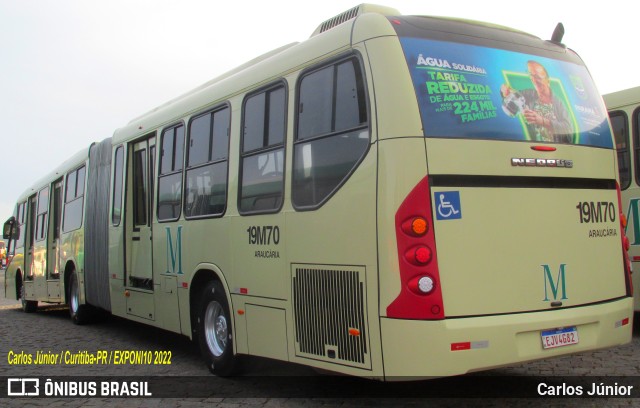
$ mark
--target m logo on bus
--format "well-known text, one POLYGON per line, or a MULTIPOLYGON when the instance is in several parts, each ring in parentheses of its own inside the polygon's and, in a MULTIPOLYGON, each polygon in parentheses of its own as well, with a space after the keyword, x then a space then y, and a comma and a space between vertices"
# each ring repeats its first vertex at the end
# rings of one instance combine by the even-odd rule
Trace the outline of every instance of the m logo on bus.
POLYGON ((550 266, 548 265, 540 265, 543 267, 544 283, 544 288, 545 296, 544 301, 554 301, 558 300, 558 296, 561 295, 560 300, 564 300, 568 299, 566 292, 566 283, 565 270, 566 264, 561 264, 555 277, 550 266), (554 299, 549 299, 550 294, 554 299))
POLYGON ((625 228, 625 233, 630 241, 630 245, 636 246, 640 244, 640 213, 639 208, 640 198, 633 198, 629 200, 629 205, 627 213, 627 225, 625 228))
POLYGON ((176 236, 175 247, 173 241, 170 227, 166 227, 167 241, 166 259, 167 263, 167 274, 183 274, 182 267, 181 235, 182 226, 178 226, 176 236))

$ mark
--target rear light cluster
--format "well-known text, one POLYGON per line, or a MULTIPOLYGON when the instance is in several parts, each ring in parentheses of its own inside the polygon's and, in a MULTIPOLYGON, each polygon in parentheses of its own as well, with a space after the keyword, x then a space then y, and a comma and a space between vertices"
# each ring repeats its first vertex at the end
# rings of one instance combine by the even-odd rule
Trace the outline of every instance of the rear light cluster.
POLYGON ((631 275, 632 271, 632 266, 629 254, 628 252, 630 248, 630 242, 628 238, 625 233, 627 222, 626 217, 622 211, 622 203, 621 192, 619 184, 616 182, 617 193, 618 197, 618 207, 620 212, 619 215, 621 230, 623 259, 625 272, 625 277, 627 292, 627 296, 633 296, 633 288, 631 275))
POLYGON ((395 216, 396 236, 401 284, 400 294, 387 308, 387 316, 393 318, 416 319, 444 319, 444 312, 442 294, 439 275, 431 209, 431 203, 428 177, 425 177, 410 193, 399 208, 395 216))

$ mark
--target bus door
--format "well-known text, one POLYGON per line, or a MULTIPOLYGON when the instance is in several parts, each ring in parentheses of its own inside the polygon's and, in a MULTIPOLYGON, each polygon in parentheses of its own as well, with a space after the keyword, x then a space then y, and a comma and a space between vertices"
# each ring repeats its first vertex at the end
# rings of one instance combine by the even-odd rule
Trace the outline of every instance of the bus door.
POLYGON ((60 243, 61 221, 62 195, 62 178, 53 183, 52 196, 50 206, 51 219, 47 241, 47 269, 46 273, 47 279, 47 293, 49 301, 57 301, 61 300, 60 283, 59 279, 60 275, 60 243))
POLYGON ((127 180, 129 184, 127 191, 129 191, 127 209, 130 214, 127 232, 129 245, 127 268, 126 284, 128 288, 127 307, 127 313, 136 316, 155 321, 155 310, 153 296, 154 285, 153 278, 152 230, 153 198, 153 177, 155 161, 155 135, 132 144, 127 180))
POLYGON ((49 224, 49 196, 50 190, 48 185, 39 191, 37 197, 37 208, 35 220, 35 238, 33 251, 32 268, 35 284, 35 294, 38 299, 47 299, 46 273, 47 267, 47 231, 49 224))
POLYGON ((27 216, 28 224, 28 234, 26 238, 26 250, 24 266, 25 268, 23 283, 24 293, 20 296, 24 296, 27 299, 34 299, 35 295, 34 276, 35 276, 34 259, 35 229, 37 205, 37 196, 34 195, 29 198, 28 205, 28 212, 27 216))

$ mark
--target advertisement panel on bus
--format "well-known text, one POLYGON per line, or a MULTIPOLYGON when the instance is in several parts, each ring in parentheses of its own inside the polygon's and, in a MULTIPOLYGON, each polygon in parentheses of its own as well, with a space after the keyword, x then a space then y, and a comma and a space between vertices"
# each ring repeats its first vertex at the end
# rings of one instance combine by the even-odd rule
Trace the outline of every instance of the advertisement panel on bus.
POLYGON ((426 136, 439 137, 530 141, 564 143, 612 148, 612 138, 600 97, 592 82, 586 66, 540 56, 466 44, 405 37, 401 41, 415 87, 426 136))

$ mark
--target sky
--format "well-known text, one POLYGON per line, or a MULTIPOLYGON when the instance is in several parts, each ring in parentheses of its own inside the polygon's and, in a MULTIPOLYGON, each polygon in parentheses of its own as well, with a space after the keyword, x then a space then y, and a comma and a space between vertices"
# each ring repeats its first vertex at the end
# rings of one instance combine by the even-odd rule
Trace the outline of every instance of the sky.
MULTIPOLYGON (((12 214, 17 197, 35 182, 77 151, 105 138, 134 118, 257 56, 286 44, 307 39, 319 24, 360 3, 341 0, 299 1, 145 0, 0 0, 0 153, 0 223, 12 214)), ((549 40, 557 22, 563 22, 566 32, 563 42, 578 53, 586 63, 600 92, 604 94, 640 85, 637 68, 640 64, 640 54, 629 48, 637 22, 630 7, 636 3, 629 0, 611 0, 596 7, 582 3, 540 0, 529 2, 513 2, 501 0, 467 1, 430 1, 378 0, 374 3, 396 8, 400 13, 467 18, 513 27, 549 40)))

